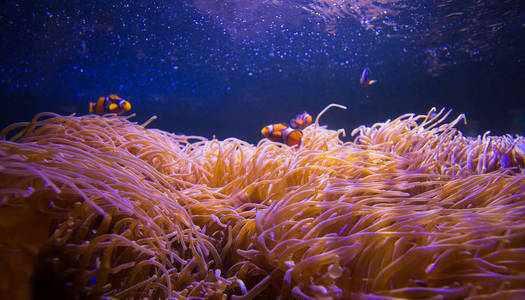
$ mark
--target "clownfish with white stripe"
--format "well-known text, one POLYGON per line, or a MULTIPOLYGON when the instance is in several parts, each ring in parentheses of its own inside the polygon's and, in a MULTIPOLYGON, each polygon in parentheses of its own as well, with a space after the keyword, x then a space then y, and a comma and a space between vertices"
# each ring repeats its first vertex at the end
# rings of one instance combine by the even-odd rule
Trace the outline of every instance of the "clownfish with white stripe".
POLYGON ((377 80, 373 80, 369 78, 371 73, 371 70, 367 67, 365 67, 360 78, 360 83, 362 87, 366 88, 373 84, 377 82, 377 80))
POLYGON ((305 112, 302 113, 298 115, 294 118, 290 120, 290 125, 292 128, 299 129, 303 129, 312 124, 313 121, 312 116, 305 111, 305 112))
POLYGON ((89 102, 89 113, 95 113, 101 115, 108 113, 112 113, 121 114, 130 110, 131 106, 130 102, 114 94, 111 94, 105 97, 99 97, 96 102, 89 102))
POLYGON ((299 129, 292 128, 283 123, 277 123, 279 124, 274 124, 266 126, 261 130, 261 134, 266 138, 272 141, 282 143, 291 146, 300 145, 303 134, 301 130, 299 129))

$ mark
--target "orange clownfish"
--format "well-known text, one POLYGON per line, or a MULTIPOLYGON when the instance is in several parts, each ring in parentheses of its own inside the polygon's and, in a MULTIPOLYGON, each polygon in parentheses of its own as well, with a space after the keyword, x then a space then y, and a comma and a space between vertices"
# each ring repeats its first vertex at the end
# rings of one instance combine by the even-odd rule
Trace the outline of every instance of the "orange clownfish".
POLYGON ((294 118, 290 120, 290 125, 292 128, 299 129, 303 129, 310 125, 311 125, 313 120, 311 115, 306 112, 304 112, 298 115, 294 118))
POLYGON ((362 87, 366 88, 373 84, 377 82, 377 80, 373 80, 369 79, 371 72, 369 68, 365 67, 360 78, 360 83, 362 87))
POLYGON ((111 94, 105 97, 99 97, 96 102, 89 102, 89 113, 95 113, 101 115, 108 113, 112 113, 121 114, 130 110, 131 106, 130 102, 114 94, 111 94))
POLYGON ((261 130, 261 134, 266 138, 274 142, 277 142, 285 144, 289 146, 300 145, 303 134, 301 130, 292 128, 283 123, 277 123, 279 124, 274 124, 266 126, 261 130))

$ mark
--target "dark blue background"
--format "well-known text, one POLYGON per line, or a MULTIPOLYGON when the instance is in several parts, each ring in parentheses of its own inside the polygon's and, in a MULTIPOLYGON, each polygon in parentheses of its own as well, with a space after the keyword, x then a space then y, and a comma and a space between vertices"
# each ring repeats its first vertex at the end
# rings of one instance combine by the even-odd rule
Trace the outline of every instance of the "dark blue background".
POLYGON ((15 121, 27 121, 38 112, 51 111, 63 114, 88 112, 88 102, 100 96, 115 93, 129 100, 137 116, 133 120, 141 123, 153 114, 160 116, 151 126, 172 132, 223 139, 232 136, 252 142, 260 140, 260 129, 267 124, 285 121, 305 110, 314 115, 331 102, 347 105, 349 110, 335 110, 325 115, 321 123, 349 131, 362 124, 370 125, 408 112, 425 113, 433 106, 453 108, 455 114, 466 113, 469 124, 461 128, 467 135, 478 135, 489 129, 494 134, 523 134, 525 130, 525 25, 522 5, 518 0, 480 8, 464 0, 444 8, 436 1, 416 1, 412 8, 388 20, 397 26, 367 29, 352 17, 337 19, 336 34, 326 33, 322 19, 299 8, 307 1, 293 0, 272 6, 259 1, 245 1, 246 7, 236 9, 232 0, 230 6, 216 7, 205 1, 122 1, 115 5, 112 1, 2 1, 0 20, 0 74, 1 128, 15 121), (370 67, 378 83, 366 90, 359 85, 359 76, 365 66, 370 67), (465 11, 462 17, 445 17, 449 12, 465 11))

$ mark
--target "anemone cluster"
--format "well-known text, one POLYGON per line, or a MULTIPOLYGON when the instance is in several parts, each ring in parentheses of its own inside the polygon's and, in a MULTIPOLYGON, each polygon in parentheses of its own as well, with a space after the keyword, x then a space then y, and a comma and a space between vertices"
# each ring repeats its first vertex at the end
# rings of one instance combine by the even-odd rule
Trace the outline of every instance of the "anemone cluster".
POLYGON ((31 122, 10 125, 0 135, 0 297, 13 299, 49 295, 55 298, 110 298, 303 299, 332 299, 397 297, 410 299, 431 297, 480 299, 500 297, 520 297, 525 295, 525 142, 521 136, 493 136, 465 137, 454 126, 463 119, 462 115, 449 123, 445 122, 448 112, 432 110, 426 115, 406 114, 392 121, 355 129, 353 142, 341 142, 345 130, 334 131, 315 124, 304 129, 305 142, 298 148, 263 140, 256 146, 231 137, 222 141, 193 136, 176 135, 130 122, 127 118, 108 115, 66 116, 45 113, 37 115, 31 122))

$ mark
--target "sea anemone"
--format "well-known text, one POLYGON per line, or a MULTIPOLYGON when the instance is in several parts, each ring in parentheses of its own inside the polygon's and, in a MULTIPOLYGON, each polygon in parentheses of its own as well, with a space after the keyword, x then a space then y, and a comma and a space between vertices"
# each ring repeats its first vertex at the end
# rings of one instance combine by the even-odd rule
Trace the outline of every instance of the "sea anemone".
POLYGON ((58 298, 156 298, 273 299, 324 299, 401 297, 406 298, 430 298, 439 295, 446 298, 524 297, 525 292, 525 140, 519 136, 492 136, 466 137, 454 127, 464 116, 446 123, 449 112, 432 110, 426 115, 406 114, 392 121, 355 129, 353 142, 344 142, 339 138, 344 131, 331 130, 316 123, 304 129, 304 144, 298 148, 263 140, 255 146, 233 137, 222 141, 173 134, 134 123, 127 118, 110 115, 63 116, 49 113, 38 114, 31 122, 13 124, 0 132, 0 294, 4 299, 48 295, 58 298))

